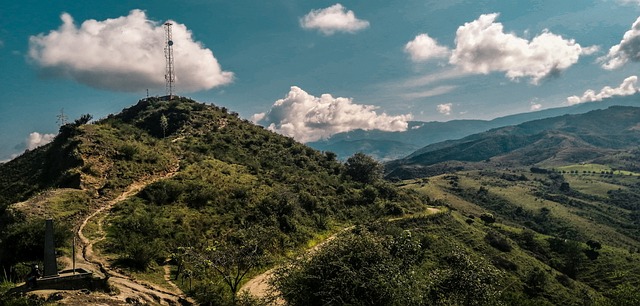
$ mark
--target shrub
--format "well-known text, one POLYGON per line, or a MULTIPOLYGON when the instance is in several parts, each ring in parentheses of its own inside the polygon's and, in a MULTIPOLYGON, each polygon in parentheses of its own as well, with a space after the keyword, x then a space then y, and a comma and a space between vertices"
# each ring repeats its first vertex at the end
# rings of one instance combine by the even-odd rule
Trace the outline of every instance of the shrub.
POLYGON ((513 249, 507 238, 500 234, 494 231, 491 231, 486 234, 485 239, 491 246, 503 252, 509 252, 513 249))
POLYGON ((493 214, 489 213, 484 213, 480 215, 480 219, 487 224, 491 224, 495 222, 496 220, 496 219, 493 214))

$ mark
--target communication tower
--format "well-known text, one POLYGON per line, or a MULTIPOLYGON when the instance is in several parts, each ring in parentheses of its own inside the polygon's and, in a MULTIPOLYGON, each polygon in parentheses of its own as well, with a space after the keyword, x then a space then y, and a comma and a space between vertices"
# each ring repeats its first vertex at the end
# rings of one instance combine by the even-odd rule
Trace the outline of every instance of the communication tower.
POLYGON ((175 79, 174 63, 173 48, 172 31, 171 29, 172 23, 168 22, 164 24, 166 36, 165 50, 164 48, 166 64, 165 81, 166 79, 166 93, 170 100, 173 95, 175 79))

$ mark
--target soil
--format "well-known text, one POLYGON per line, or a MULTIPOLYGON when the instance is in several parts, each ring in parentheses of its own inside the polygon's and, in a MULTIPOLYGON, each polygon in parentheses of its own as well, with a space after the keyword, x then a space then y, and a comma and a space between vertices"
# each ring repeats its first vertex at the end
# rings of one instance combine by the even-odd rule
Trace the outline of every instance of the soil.
MULTIPOLYGON (((194 300, 186 296, 170 279, 170 270, 168 266, 163 267, 165 272, 164 278, 171 288, 169 289, 136 279, 112 268, 108 260, 93 250, 93 246, 106 238, 106 233, 103 228, 104 219, 111 208, 118 203, 136 194, 148 185, 160 180, 170 178, 178 172, 178 166, 163 174, 148 177, 133 183, 114 199, 106 201, 96 210, 83 219, 76 234, 78 239, 79 247, 76 247, 76 268, 83 268, 93 272, 95 276, 107 279, 109 284, 113 289, 111 293, 93 292, 86 290, 37 290, 29 292, 48 300, 54 300, 61 305, 178 305, 193 305, 197 304, 194 300), (85 236, 84 229, 89 222, 95 222, 97 226, 96 238, 90 239, 85 236)), ((66 264, 68 269, 72 268, 72 261, 70 257, 62 259, 66 264)))

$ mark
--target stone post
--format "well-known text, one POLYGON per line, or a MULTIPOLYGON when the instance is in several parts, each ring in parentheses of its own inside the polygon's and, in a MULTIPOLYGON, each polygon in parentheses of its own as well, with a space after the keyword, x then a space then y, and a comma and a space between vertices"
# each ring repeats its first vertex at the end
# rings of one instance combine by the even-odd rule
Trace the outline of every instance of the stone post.
POLYGON ((53 220, 49 218, 46 222, 45 232, 44 255, 44 272, 43 277, 49 277, 58 276, 56 257, 54 239, 53 220))

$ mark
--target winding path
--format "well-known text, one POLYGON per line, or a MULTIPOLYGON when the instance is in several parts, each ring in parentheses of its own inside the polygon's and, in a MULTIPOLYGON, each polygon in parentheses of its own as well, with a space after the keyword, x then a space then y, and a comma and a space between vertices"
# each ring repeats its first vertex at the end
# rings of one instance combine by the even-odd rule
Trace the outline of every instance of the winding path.
MULTIPOLYGON (((275 288, 271 288, 270 283, 275 271, 279 267, 275 267, 256 276, 245 283, 238 292, 246 291, 253 296, 259 298, 266 298, 270 293, 274 293, 275 288)), ((305 251, 305 255, 309 256, 315 253, 332 240, 336 239, 338 235, 344 232, 349 231, 355 228, 355 226, 350 226, 342 229, 311 248, 305 251)), ((434 214, 442 212, 442 210, 434 207, 429 207, 425 209, 427 214, 434 214)), ((415 216, 414 214, 386 220, 391 222, 408 218, 415 216)), ((276 300, 276 304, 283 305, 284 301, 280 300, 276 300)))
MULTIPOLYGON (((169 178, 173 176, 178 172, 179 166, 175 167, 163 175, 147 177, 128 186, 126 190, 114 199, 109 201, 84 219, 76 233, 83 247, 76 251, 75 258, 80 259, 79 266, 80 267, 89 265, 96 275, 102 275, 106 278, 114 285, 118 288, 119 292, 116 297, 121 300, 134 299, 141 300, 147 303, 166 305, 192 305, 197 303, 187 296, 172 282, 168 281, 173 290, 163 288, 144 282, 139 281, 129 276, 124 275, 116 271, 112 270, 106 259, 101 257, 93 252, 93 245, 107 238, 103 226, 104 220, 106 216, 101 213, 106 212, 118 203, 127 199, 136 194, 148 185, 160 180, 169 178), (94 219, 96 219, 98 237, 94 239, 87 238, 84 234, 84 228, 94 219), (96 268, 101 272, 97 274, 96 268)), ((168 274, 171 270, 164 267, 165 279, 170 279, 168 274)))

